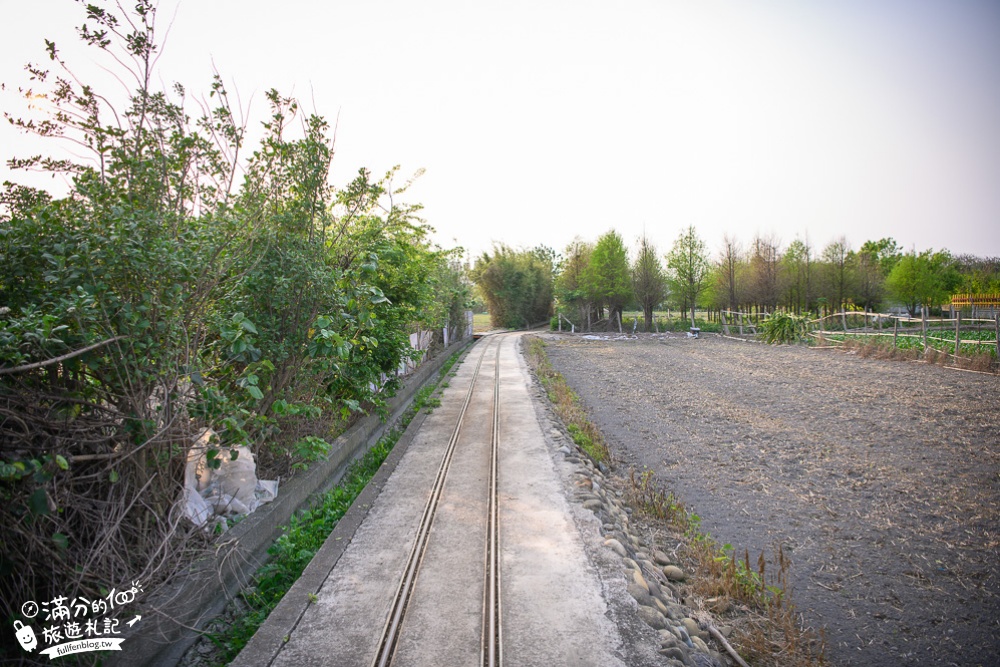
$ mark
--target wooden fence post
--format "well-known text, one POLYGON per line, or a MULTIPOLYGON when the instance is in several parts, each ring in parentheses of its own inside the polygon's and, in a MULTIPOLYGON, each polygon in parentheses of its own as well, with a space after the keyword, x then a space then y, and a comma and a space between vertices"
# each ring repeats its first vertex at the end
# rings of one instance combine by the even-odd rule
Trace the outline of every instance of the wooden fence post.
POLYGON ((924 354, 926 354, 927 348, 927 307, 922 305, 921 309, 921 313, 922 331, 924 354))
POLYGON ((898 316, 894 316, 893 341, 893 345, 894 351, 897 347, 898 329, 898 324, 899 320, 898 316))
POLYGON ((845 334, 848 331, 846 317, 846 311, 842 311, 841 313, 842 317, 842 323, 845 334))
POLYGON ((960 312, 955 315, 955 348, 954 353, 956 357, 959 355, 960 345, 960 312))
POLYGON ((724 311, 720 312, 721 322, 722 327, 725 335, 728 336, 730 335, 729 329, 725 313, 724 311))

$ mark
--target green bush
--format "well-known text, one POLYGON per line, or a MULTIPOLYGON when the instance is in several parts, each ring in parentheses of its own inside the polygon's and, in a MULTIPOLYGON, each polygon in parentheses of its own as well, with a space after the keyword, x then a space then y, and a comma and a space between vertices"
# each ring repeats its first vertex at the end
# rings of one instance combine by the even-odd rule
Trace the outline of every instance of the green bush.
POLYGON ((799 342, 805 339, 807 318, 780 311, 774 313, 760 323, 758 328, 762 341, 772 344, 789 344, 799 342))
POLYGON ((81 38, 115 67, 135 62, 134 70, 118 71, 119 79, 140 82, 126 106, 116 109, 47 43, 52 73, 30 65, 31 95, 45 93, 51 116, 11 120, 15 126, 44 138, 66 138, 91 153, 78 161, 12 157, 12 166, 67 175, 72 190, 65 197, 7 182, 0 195, 0 410, 18 418, 0 421, 0 500, 8 510, 0 516, 0 614, 13 617, 21 600, 42 598, 49 589, 88 596, 138 577, 149 587, 178 567, 175 554, 190 551, 167 542, 201 539, 176 511, 190 443, 204 427, 216 432, 215 458, 234 445, 251 446, 262 475, 283 475, 322 455, 326 443, 358 413, 383 410, 401 362, 414 357, 409 333, 458 323, 467 297, 456 253, 432 246, 417 206, 398 203, 406 188, 392 186, 395 170, 376 180, 365 170, 339 191, 328 183, 332 151, 328 125, 319 115, 302 118, 296 101, 269 91, 270 112, 259 147, 243 161, 244 128, 235 122, 220 76, 215 77, 208 99, 213 106, 192 121, 185 107, 186 89, 155 90, 155 2, 136 0, 129 14, 88 3, 81 38), (70 581, 83 582, 75 592, 61 588, 70 581))

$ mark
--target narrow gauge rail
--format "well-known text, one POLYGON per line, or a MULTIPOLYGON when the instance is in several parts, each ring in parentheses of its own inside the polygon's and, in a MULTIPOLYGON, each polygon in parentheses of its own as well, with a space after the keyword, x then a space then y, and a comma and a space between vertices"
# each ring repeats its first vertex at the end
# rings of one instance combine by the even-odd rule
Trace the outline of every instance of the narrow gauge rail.
POLYGON ((491 336, 480 355, 466 397, 422 515, 419 527, 384 627, 372 667, 387 667, 393 663, 397 645, 430 536, 439 501, 445 486, 454 453, 465 425, 465 418, 473 398, 474 391, 481 380, 483 362, 490 350, 495 349, 493 368, 493 399, 490 444, 490 469, 487 482, 488 488, 487 534, 485 542, 481 667, 499 667, 502 663, 502 649, 499 547, 498 470, 500 387, 500 352, 503 336, 491 336))

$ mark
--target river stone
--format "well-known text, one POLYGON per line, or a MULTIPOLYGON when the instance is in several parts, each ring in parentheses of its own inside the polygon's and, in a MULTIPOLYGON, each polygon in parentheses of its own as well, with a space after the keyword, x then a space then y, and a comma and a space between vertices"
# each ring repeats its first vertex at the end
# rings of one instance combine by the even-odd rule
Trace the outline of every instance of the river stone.
POLYGON ((645 579, 639 570, 633 570, 632 573, 634 583, 642 587, 646 592, 648 596, 649 593, 649 587, 645 579))
POLYGON ((695 645, 695 647, 704 653, 709 654, 710 650, 702 638, 696 635, 692 635, 692 641, 695 645))
POLYGON ((605 540, 604 544, 609 547, 617 554, 621 557, 626 557, 627 553, 625 547, 618 540, 613 538, 608 538, 610 539, 605 540))
POLYGON ((684 627, 692 639, 707 636, 707 632, 703 631, 697 621, 689 617, 684 617, 681 622, 684 627))
POLYGON ((646 580, 647 586, 651 595, 659 597, 662 596, 662 592, 658 584, 655 579, 650 578, 646 580))
POLYGON ((658 630, 658 634, 661 642, 661 647, 667 647, 679 645, 680 640, 673 634, 669 628, 666 629, 658 630))
POLYGON ((668 556, 662 551, 658 550, 654 550, 652 555, 653 557, 653 561, 658 565, 663 566, 673 564, 668 556))
POLYGON ((640 606, 638 608, 638 613, 641 620, 651 627, 658 630, 666 628, 669 625, 667 619, 657 610, 647 606, 640 606))
POLYGON ((687 655, 681 647, 673 647, 663 648, 658 652, 662 655, 673 660, 675 660, 683 664, 687 664, 687 655))
POLYGON ((593 510, 602 508, 603 504, 601 500, 595 498, 585 501, 582 505, 584 509, 588 509, 593 510))
POLYGON ((669 617, 669 611, 665 604, 658 598, 651 596, 655 607, 661 612, 664 616, 669 617))
POLYGON ((663 567, 663 573, 666 578, 671 581, 679 581, 681 582, 686 580, 686 575, 680 568, 674 565, 668 565, 663 567))
POLYGON ((653 599, 644 588, 635 583, 629 583, 626 589, 629 594, 635 599, 640 606, 655 607, 654 597, 653 599))

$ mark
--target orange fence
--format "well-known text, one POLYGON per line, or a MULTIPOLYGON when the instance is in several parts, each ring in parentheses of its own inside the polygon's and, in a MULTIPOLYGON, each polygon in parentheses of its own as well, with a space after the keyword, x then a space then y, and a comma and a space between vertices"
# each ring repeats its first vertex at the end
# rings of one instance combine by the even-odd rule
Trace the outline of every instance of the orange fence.
POLYGON ((963 307, 992 308, 1000 308, 1000 294, 956 294, 951 297, 950 305, 954 306, 963 307))

